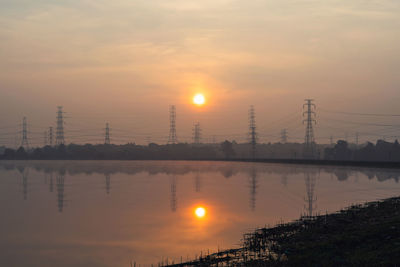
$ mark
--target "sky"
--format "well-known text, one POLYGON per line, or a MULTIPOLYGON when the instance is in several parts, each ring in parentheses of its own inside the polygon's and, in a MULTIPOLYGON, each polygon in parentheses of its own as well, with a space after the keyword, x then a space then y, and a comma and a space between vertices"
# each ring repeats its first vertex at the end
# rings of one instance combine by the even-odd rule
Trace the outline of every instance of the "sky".
POLYGON ((326 0, 254 0, 250 1, 228 0, 168 0, 59 0, 0 0, 0 145, 14 145, 21 141, 16 133, 21 130, 22 116, 27 117, 31 145, 43 145, 43 131, 50 126, 55 127, 57 106, 63 106, 65 113, 66 142, 103 142, 105 122, 110 122, 112 142, 121 143, 167 142, 169 129, 168 105, 176 105, 178 141, 191 142, 193 123, 200 122, 204 141, 234 139, 244 143, 248 129, 248 110, 250 105, 255 105, 257 129, 260 142, 277 142, 281 129, 288 128, 289 141, 301 142, 304 137, 302 106, 306 98, 314 98, 317 109, 316 142, 325 144, 332 134, 335 139, 348 137, 352 141, 357 130, 362 141, 380 138, 394 139, 400 132, 400 116, 371 116, 335 113, 339 111, 354 113, 400 114, 400 51, 400 2, 396 0, 326 0), (191 99, 195 93, 203 93, 207 101, 201 108, 193 105, 191 99))

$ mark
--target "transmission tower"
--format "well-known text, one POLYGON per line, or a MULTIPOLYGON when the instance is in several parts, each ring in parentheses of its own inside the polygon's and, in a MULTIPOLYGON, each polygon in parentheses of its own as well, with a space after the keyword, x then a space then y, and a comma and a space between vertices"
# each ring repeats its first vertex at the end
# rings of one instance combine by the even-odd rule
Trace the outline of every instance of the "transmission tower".
POLYGON ((333 146, 333 136, 331 134, 330 139, 330 145, 333 146))
POLYGON ((359 141, 359 134, 360 133, 356 132, 355 137, 355 142, 358 147, 359 141))
POLYGON ((62 106, 58 106, 57 119, 56 137, 56 145, 60 145, 65 143, 64 136, 64 126, 62 106))
POLYGON ((49 134, 48 136, 49 138, 48 137, 49 145, 52 146, 53 146, 53 127, 49 127, 48 134, 49 134))
POLYGON ((42 145, 47 146, 48 142, 48 132, 46 131, 44 131, 43 140, 44 144, 42 145))
POLYGON ((171 105, 170 108, 169 113, 170 111, 170 130, 168 142, 170 144, 175 144, 177 143, 176 126, 176 107, 173 105, 171 105))
POLYGON ((21 148, 22 146, 25 150, 29 148, 28 140, 27 135, 27 121, 26 117, 23 117, 22 130, 22 135, 21 148))
POLYGON ((288 136, 287 135, 287 129, 282 129, 281 134, 281 143, 285 144, 286 143, 287 143, 288 136))
POLYGON ((193 134, 193 140, 194 144, 200 144, 201 138, 201 131, 200 124, 199 122, 195 124, 194 123, 193 134))
POLYGON ((316 154, 314 135, 313 124, 316 124, 315 116, 316 116, 315 110, 316 106, 312 103, 314 99, 305 99, 306 103, 303 106, 303 110, 305 106, 307 110, 303 112, 303 116, 306 115, 306 119, 303 120, 303 124, 306 123, 305 141, 303 154, 304 158, 315 158, 316 154))
POLYGON ((110 132, 109 123, 106 123, 105 134, 105 144, 110 144, 110 132))
POLYGON ((252 158, 254 159, 256 156, 256 151, 257 135, 256 131, 255 112, 254 107, 255 106, 251 105, 249 111, 249 133, 251 149, 252 158))

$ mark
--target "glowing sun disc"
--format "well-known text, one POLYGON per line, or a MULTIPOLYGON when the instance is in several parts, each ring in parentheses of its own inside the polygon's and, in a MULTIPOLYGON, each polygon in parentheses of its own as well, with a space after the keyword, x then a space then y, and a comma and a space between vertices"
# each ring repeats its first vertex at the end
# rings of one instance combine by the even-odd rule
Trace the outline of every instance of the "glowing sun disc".
POLYGON ((196 207, 195 213, 198 218, 203 218, 205 215, 206 214, 206 210, 202 207, 198 207, 197 209, 196 207))
POLYGON ((193 102, 197 105, 203 105, 205 103, 205 99, 204 95, 200 94, 196 94, 193 98, 193 102))

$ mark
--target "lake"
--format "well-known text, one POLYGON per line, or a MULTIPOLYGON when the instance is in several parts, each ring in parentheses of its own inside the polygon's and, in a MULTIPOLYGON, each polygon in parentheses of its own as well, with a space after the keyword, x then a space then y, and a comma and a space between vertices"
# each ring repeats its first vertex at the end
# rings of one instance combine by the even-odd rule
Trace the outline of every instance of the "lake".
POLYGON ((200 254, 239 246, 242 234, 255 228, 298 219, 302 214, 306 216, 333 212, 353 204, 400 195, 400 170, 385 169, 294 165, 258 163, 174 161, 0 161, 0 266, 130 266, 131 261, 144 266, 150 266, 168 258, 169 262, 191 259, 200 254), (202 217, 195 212, 201 206, 206 214, 202 217))

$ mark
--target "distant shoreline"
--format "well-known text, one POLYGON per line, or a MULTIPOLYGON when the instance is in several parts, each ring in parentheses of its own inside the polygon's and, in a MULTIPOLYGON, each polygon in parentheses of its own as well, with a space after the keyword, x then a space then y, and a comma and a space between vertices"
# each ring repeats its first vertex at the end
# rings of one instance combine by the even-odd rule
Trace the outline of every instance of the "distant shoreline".
POLYGON ((118 159, 70 159, 67 158, 63 159, 0 159, 0 161, 43 161, 41 160, 50 161, 61 161, 65 160, 80 161, 93 161, 91 160, 99 161, 205 161, 228 162, 243 162, 266 163, 288 164, 307 165, 330 166, 364 167, 369 168, 379 168, 400 169, 400 162, 370 161, 350 161, 328 160, 306 159, 214 159, 172 159, 118 159))

